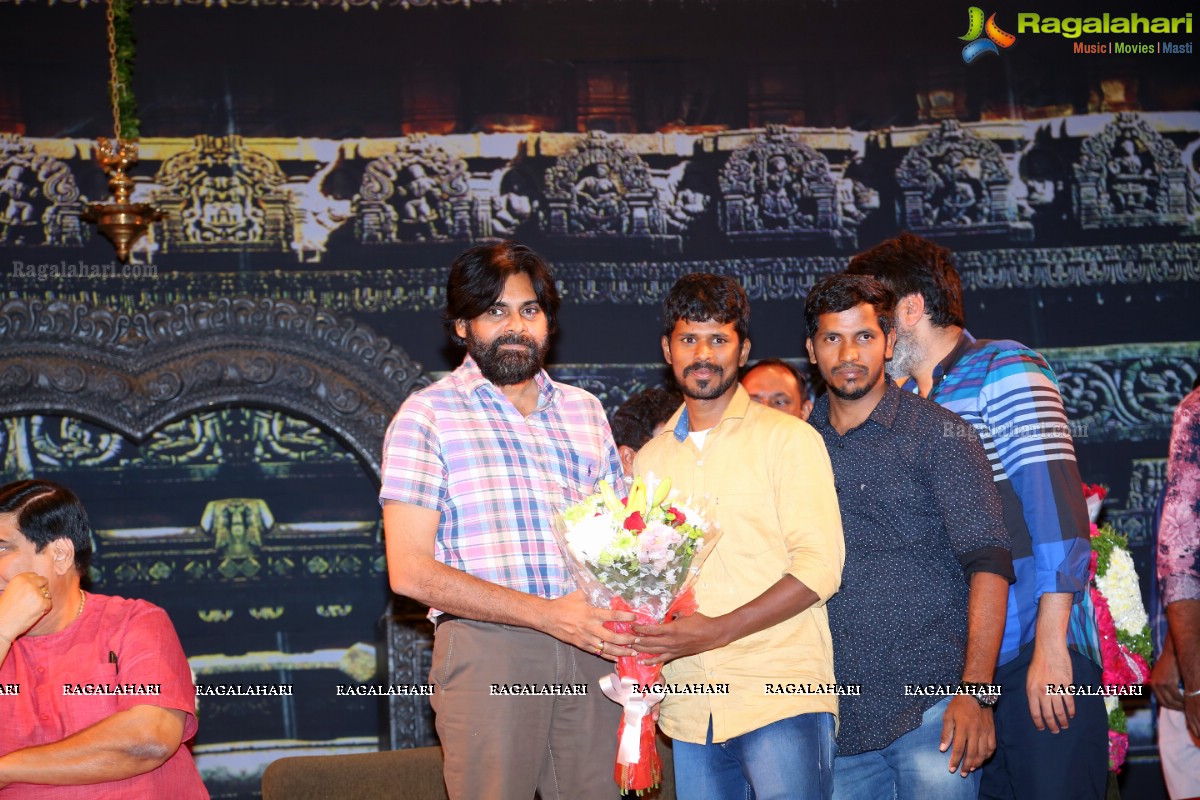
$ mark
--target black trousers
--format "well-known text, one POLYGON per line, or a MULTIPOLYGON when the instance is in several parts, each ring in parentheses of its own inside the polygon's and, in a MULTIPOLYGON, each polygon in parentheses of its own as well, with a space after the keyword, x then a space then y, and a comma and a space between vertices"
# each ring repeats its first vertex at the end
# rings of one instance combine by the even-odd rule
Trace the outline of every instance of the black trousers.
MULTIPOLYGON (((1108 760, 1107 712, 1100 696, 1074 696, 1075 713, 1067 728, 1055 733, 1035 728, 1028 708, 1026 678, 1033 650, 1031 643, 1022 650, 1017 658, 999 667, 993 682, 1002 686, 1002 694, 995 711, 996 753, 984 767, 980 791, 980 800, 1105 800, 1108 760)), ((1073 683, 1078 686, 1101 686, 1102 669, 1085 656, 1071 648, 1073 683)))

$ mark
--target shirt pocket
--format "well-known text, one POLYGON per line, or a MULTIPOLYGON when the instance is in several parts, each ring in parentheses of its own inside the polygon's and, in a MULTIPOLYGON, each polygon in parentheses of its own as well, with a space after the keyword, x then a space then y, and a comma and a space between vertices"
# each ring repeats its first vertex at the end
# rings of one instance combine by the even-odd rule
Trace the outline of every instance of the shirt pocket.
POLYGON ((73 671, 62 681, 66 686, 58 688, 63 694, 59 706, 62 712, 65 734, 70 735, 111 716, 120 710, 118 706, 119 696, 105 693, 118 683, 115 663, 86 666, 73 671))
MULTIPOLYGON (((601 459, 590 453, 571 448, 567 450, 565 462, 567 474, 564 488, 564 501, 568 504, 579 503, 595 492, 598 481, 603 477, 601 459)), ((619 494, 623 494, 621 487, 615 487, 619 494)))

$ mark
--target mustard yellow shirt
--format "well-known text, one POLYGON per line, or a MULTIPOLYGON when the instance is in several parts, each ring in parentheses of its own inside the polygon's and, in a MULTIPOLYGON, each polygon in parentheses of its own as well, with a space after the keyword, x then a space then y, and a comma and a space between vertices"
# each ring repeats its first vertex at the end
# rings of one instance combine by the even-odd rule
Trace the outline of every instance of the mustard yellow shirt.
POLYGON ((708 432, 700 450, 687 435, 686 408, 676 412, 661 434, 645 445, 635 459, 635 473, 671 478, 683 498, 702 504, 707 495, 707 515, 721 525, 722 537, 703 565, 695 587, 700 613, 719 617, 753 600, 789 573, 819 596, 818 604, 777 625, 738 640, 725 647, 673 661, 664 667, 664 683, 680 685, 729 685, 729 694, 668 694, 661 706, 660 727, 673 739, 704 744, 711 714, 715 744, 801 713, 837 712, 836 694, 768 694, 766 684, 833 684, 834 676, 832 646, 825 603, 839 588, 844 559, 844 539, 830 462, 822 437, 804 421, 752 402, 740 385, 718 424, 708 432))

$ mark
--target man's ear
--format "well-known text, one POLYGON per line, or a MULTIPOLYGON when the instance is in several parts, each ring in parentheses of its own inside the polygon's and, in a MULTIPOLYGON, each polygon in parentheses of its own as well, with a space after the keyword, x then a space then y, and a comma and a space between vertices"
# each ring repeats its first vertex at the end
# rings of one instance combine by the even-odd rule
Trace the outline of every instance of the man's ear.
POLYGON ((810 364, 817 364, 813 344, 811 337, 806 337, 805 341, 805 345, 810 364))
POLYGON ((75 569, 75 548, 70 539, 60 538, 53 541, 48 545, 51 550, 54 572, 58 575, 65 575, 75 569))
POLYGON ((625 445, 618 445, 618 450, 620 462, 625 475, 632 478, 633 476, 633 464, 637 451, 630 447, 625 445))
POLYGON ((898 301, 896 313, 898 321, 907 328, 912 328, 926 315, 925 300, 922 294, 918 292, 914 292, 907 295, 898 301))
POLYGON ((456 320, 454 323, 455 332, 458 337, 465 340, 467 337, 467 322, 464 320, 456 320))
POLYGON ((664 335, 661 340, 664 360, 668 366, 673 366, 669 343, 669 338, 664 335))
POLYGON ((742 342, 739 363, 739 367, 744 367, 747 363, 751 348, 751 340, 747 338, 742 342))
POLYGON ((894 327, 885 335, 885 359, 890 360, 893 356, 895 344, 897 340, 897 332, 894 327))

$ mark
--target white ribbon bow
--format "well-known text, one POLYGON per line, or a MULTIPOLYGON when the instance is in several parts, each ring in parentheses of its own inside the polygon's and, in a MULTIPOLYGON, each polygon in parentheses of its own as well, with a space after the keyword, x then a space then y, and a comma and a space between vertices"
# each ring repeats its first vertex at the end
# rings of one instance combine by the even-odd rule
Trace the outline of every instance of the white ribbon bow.
POLYGON ((655 705, 663 700, 665 693, 646 693, 635 691, 633 687, 638 685, 636 679, 629 677, 619 677, 617 673, 611 673, 600 678, 599 682, 602 692, 611 700, 623 706, 623 725, 620 737, 617 763, 624 765, 637 764, 640 760, 640 740, 642 721, 655 705))

